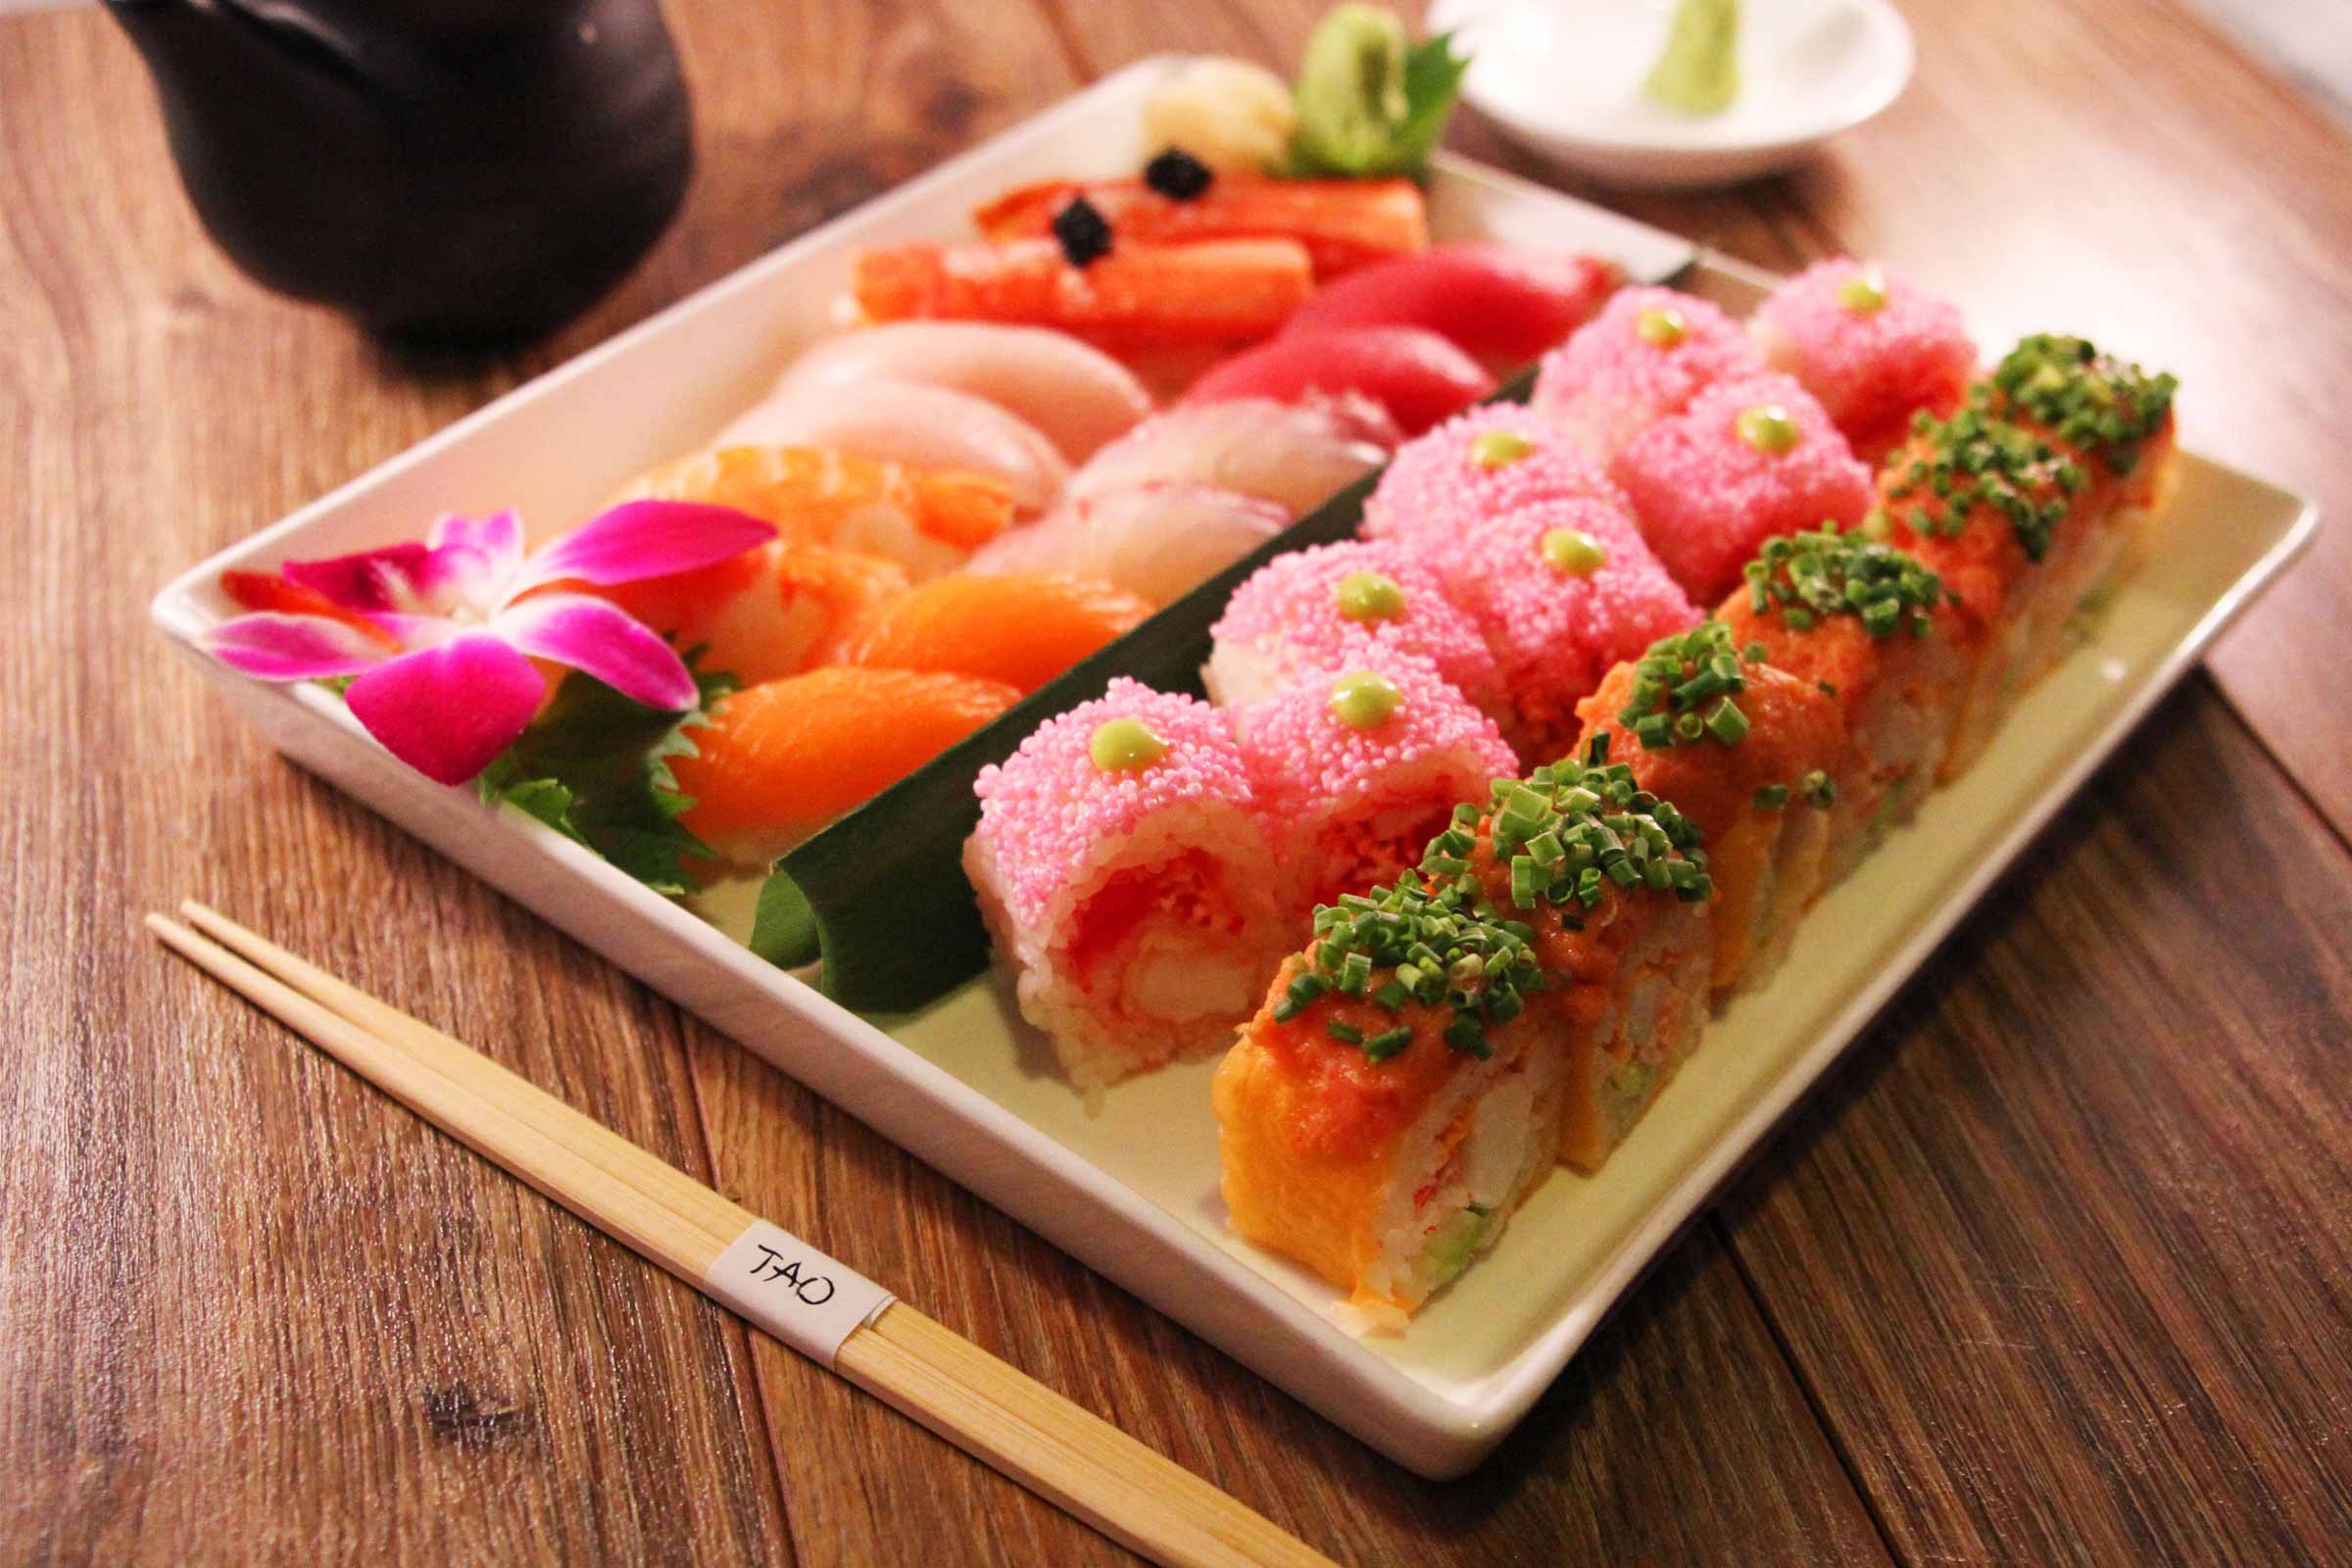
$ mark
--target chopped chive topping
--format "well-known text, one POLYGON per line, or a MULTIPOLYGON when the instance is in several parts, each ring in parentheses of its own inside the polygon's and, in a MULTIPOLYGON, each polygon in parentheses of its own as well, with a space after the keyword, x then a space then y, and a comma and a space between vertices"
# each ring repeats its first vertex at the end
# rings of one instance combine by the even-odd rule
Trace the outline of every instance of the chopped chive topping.
POLYGON ((1521 461, 1535 452, 1535 443, 1526 435, 1510 430, 1491 430, 1480 433, 1471 444, 1471 459, 1479 466, 1491 471, 1521 461))
POLYGON ((1799 788, 1809 803, 1824 809, 1835 804, 1838 794, 1836 783, 1823 770, 1815 769, 1805 774, 1799 782, 1799 788))
MULTIPOLYGON (((1736 744, 1747 734, 1748 720, 1733 699, 1745 688, 1747 674, 1726 624, 1709 619, 1689 631, 1660 639, 1635 663, 1631 700, 1616 717, 1646 751, 1698 742, 1710 734, 1725 745, 1736 744)), ((1751 646, 1751 662, 1762 662, 1760 646, 1751 646)))
POLYGON ((1819 616, 1852 612, 1875 638, 1891 633, 1908 611, 1924 618, 1945 596, 1939 578, 1914 556, 1856 531, 1841 533, 1833 520, 1814 530, 1772 539, 1744 568, 1750 612, 1761 614, 1777 612, 1792 631, 1811 631, 1819 616))
POLYGON ((2066 335, 2039 334, 2025 338, 1998 364, 1989 382, 2001 412, 2021 414, 2067 445, 2103 459, 2117 475, 2128 474, 2136 464, 2139 445, 2164 426, 2178 382, 2170 373, 2149 376, 2139 368, 2101 354, 2089 340, 2066 335))
POLYGON ((1055 214, 1051 223, 1052 231, 1069 265, 1082 270, 1111 253, 1113 243, 1111 226, 1100 210, 1082 195, 1074 196, 1055 214))
POLYGON ((1348 574, 1337 584, 1336 597, 1340 613, 1349 619, 1359 621, 1389 620, 1402 616, 1406 607, 1405 595, 1399 584, 1385 574, 1369 570, 1348 574))
MULTIPOLYGON (((2003 400, 1997 381, 1976 385, 1964 406, 1945 420, 1929 416, 1918 434, 1923 451, 1898 477, 1891 467, 1882 485, 1888 502, 1916 499, 1918 503, 1899 514, 1913 531, 1922 535, 1958 536, 1979 508, 1994 512, 2009 522, 2029 560, 2039 562, 2048 551, 2055 526, 2065 518, 2068 501, 2088 482, 2080 464, 2005 415, 2018 405, 2003 400)), ((2116 449, 2104 449, 2111 466, 2117 462, 2116 449)))
POLYGON ((1753 794, 1753 804, 1758 809, 1775 810, 1785 808, 1790 796, 1790 788, 1783 783, 1760 787, 1753 794))
POLYGON ((1151 189, 1175 201, 1189 202, 1202 195, 1214 180, 1214 172, 1209 167, 1180 147, 1170 146, 1153 157, 1146 166, 1144 178, 1151 189))
POLYGON ((1445 1039, 1450 1049, 1470 1054, 1482 1060, 1491 1057, 1493 1048, 1478 1020, 1473 1014, 1456 1014, 1445 1031, 1445 1039))
POLYGON ((1729 698, 1724 698, 1706 714, 1705 725, 1707 731, 1724 744, 1734 745, 1744 739, 1750 727, 1745 715, 1729 698))
POLYGON ((1325 1020, 1325 1032, 1330 1038, 1350 1045, 1362 1045, 1364 1038, 1362 1032, 1353 1026, 1335 1018, 1325 1020))
POLYGON ((1378 1062, 1400 1052, 1412 1041, 1414 1030, 1408 1025, 1399 1025, 1362 1041, 1362 1049, 1367 1059, 1378 1062))

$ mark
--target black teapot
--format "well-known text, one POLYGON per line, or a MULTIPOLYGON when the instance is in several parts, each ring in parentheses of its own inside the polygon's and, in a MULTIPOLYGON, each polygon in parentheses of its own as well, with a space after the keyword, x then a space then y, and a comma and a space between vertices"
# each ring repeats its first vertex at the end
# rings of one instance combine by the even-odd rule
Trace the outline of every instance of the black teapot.
POLYGON ((678 208, 692 165, 690 111, 674 49, 655 0, 107 0, 107 10, 135 42, 155 80, 180 179, 208 232, 240 268, 272 290, 336 307, 385 337, 438 343, 519 341, 554 329, 603 295, 654 243, 678 208))

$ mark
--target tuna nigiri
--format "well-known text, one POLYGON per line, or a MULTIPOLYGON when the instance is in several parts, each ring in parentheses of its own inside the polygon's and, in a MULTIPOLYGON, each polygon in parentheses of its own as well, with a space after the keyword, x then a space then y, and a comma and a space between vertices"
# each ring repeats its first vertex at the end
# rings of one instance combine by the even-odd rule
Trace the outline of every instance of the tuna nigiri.
POLYGON ((1002 683, 950 673, 858 668, 825 668, 743 689, 729 697, 709 726, 694 730, 696 752, 669 760, 678 788, 696 802, 680 821, 729 862, 746 866, 762 866, 1004 711, 1020 694, 1002 683))
POLYGON ((1188 403, 1257 397, 1292 403, 1310 393, 1359 393, 1380 404, 1407 436, 1418 434, 1494 392, 1495 381, 1477 361, 1438 333, 1410 326, 1372 326, 1283 336, 1223 361, 1199 378, 1187 392, 1188 403))
POLYGON ((1068 475, 1068 466, 1058 449, 1041 431, 992 402, 944 387, 879 377, 853 382, 782 386, 728 425, 713 444, 718 447, 776 444, 831 449, 873 459, 897 461, 925 467, 991 474, 1008 487, 1019 510, 1037 512, 1049 506, 1068 475))
POLYGON ((1182 482, 1239 491, 1303 514, 1380 464, 1395 436, 1394 427, 1377 408, 1354 400, 1298 407, 1253 398, 1184 406, 1154 416, 1101 452, 1074 475, 1066 493, 1074 501, 1149 484, 1182 482))
POLYGON ((1591 257, 1567 256, 1500 244, 1453 243, 1368 265, 1326 286, 1291 316, 1283 330, 1286 337, 1366 326, 1412 326, 1434 331, 1493 368, 1524 366, 1560 342, 1594 313, 1623 277, 1613 263, 1591 257))
POLYGON ((973 211, 974 225, 990 240, 1008 241, 1046 236, 1067 203, 1081 196, 1109 222, 1115 243, 1165 244, 1209 240, 1284 238, 1303 245, 1318 278, 1333 276, 1364 264, 1420 250, 1427 242, 1425 203, 1420 189, 1408 179, 1295 179, 1224 174, 1189 200, 1160 194, 1139 178, 1090 182, 1047 181, 1015 189, 973 211))
POLYGON ((1248 342, 1271 334, 1315 286, 1307 251, 1292 240, 1206 241, 1181 245, 1125 244, 1082 269, 1072 266, 1051 239, 1025 239, 1000 245, 946 246, 917 242, 863 251, 854 264, 853 289, 858 306, 868 320, 963 319, 1054 326, 1114 351, 1248 342))
POLYGON ((819 344, 796 360, 779 382, 779 391, 881 378, 950 388, 996 404, 1041 430, 1071 462, 1080 462, 1150 414, 1152 402, 1141 382, 1119 362, 1060 331, 987 322, 902 322, 840 334, 819 344))
POLYGON ((704 648, 704 667, 726 671, 747 684, 777 679, 839 660, 846 628, 911 588, 908 572, 893 561, 852 552, 775 543, 700 570, 588 590, 610 599, 682 649, 704 648))
POLYGON ((624 486, 614 500, 654 499, 700 502, 729 507, 773 524, 786 544, 851 550, 894 560, 918 578, 953 568, 1010 523, 1014 510, 1013 493, 1001 479, 977 472, 938 471, 808 447, 723 445, 659 466, 624 486))
POLYGON ((1070 500, 1040 521, 1011 529, 972 556, 964 570, 974 574, 1057 570, 1109 582, 1157 606, 1169 603, 1279 532, 1293 517, 1288 510, 1272 502, 1233 491, 1187 483, 1156 483, 1070 500))
POLYGON ((1105 583, 1055 573, 1033 572, 997 576, 956 575, 940 578, 882 605, 847 636, 846 662, 867 667, 949 670, 1004 682, 1027 693, 1147 619, 1153 608, 1140 598, 1105 583))

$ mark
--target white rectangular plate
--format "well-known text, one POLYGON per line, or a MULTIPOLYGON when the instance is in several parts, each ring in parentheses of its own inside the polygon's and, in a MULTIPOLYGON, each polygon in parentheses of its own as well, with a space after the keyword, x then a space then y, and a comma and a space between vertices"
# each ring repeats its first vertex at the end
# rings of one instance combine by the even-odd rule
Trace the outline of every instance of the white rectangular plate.
MULTIPOLYGON (((1131 170, 1139 159, 1138 106, 1163 61, 1134 66, 937 171, 836 220, 489 407, 173 582, 154 602, 154 620, 278 747, 1032 1228, 1183 1322, 1400 1463, 1432 1477, 1458 1474, 1485 1456, 1556 1375, 1622 1291, 1837 1055, 2224 624, 2306 542, 2315 519, 2307 503, 2268 484, 2191 457, 2146 565, 2112 607, 2098 634, 2023 702, 1990 760, 1929 802, 1918 820, 1812 911, 1780 977, 1719 1018, 1698 1054, 1598 1178, 1558 1174, 1532 1198, 1493 1252, 1396 1337, 1354 1340, 1330 1318, 1325 1286, 1234 1239, 1223 1222, 1204 1063, 1122 1087, 1090 1116, 992 975, 910 1016, 862 1018, 836 1005, 559 836, 517 816, 491 820, 466 791, 439 789, 376 749, 325 692, 244 681, 194 651, 192 639, 227 612, 218 575, 413 538, 433 514, 515 507, 545 534, 579 519, 633 472, 697 443, 760 391, 796 347, 821 332, 858 246, 959 233, 969 206, 1021 179, 1131 170)), ((1445 159, 1431 183, 1433 225, 1441 237, 1486 236, 1613 256, 1638 276, 1664 276, 1693 254, 1685 241, 1462 160, 1445 159)), ((855 1262, 855 1228, 810 1239, 855 1262)))

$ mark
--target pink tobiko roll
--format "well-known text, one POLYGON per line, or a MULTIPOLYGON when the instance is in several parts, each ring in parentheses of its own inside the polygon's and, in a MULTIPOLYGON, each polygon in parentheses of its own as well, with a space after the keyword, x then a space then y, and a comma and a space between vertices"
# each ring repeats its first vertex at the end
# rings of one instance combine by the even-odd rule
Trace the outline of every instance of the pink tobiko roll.
POLYGON ((1302 916, 1316 905, 1391 883, 1421 861, 1428 842, 1446 827, 1456 803, 1486 800, 1493 779, 1517 775, 1517 761, 1495 725, 1423 661, 1366 648, 1367 658, 1343 667, 1298 673, 1271 698, 1243 711, 1238 718, 1242 752, 1260 805, 1281 826, 1282 880, 1292 913, 1302 916))
POLYGON ((1531 766, 1558 760, 1573 744, 1580 730, 1575 708, 1615 662, 1637 657, 1659 637, 1690 626, 1700 614, 1645 542, 1630 515, 1617 506, 1588 498, 1543 501, 1474 523, 1440 556, 1423 556, 1481 632, 1496 660, 1510 707, 1501 728, 1523 761, 1531 766))
POLYGON ((1748 321, 1750 333, 1767 365, 1793 374, 1819 402, 1864 462, 1874 464, 1904 439, 1914 414, 1922 410, 1945 417, 1957 408, 1976 369, 1978 352, 1955 306, 1922 292, 1882 265, 1840 258, 1819 262, 1781 285, 1748 321))
POLYGON ((1401 657, 1423 660, 1479 710, 1494 714, 1504 710, 1503 689, 1493 655, 1469 617, 1446 597, 1439 577, 1401 546, 1389 541, 1350 541, 1287 553, 1266 564, 1237 588, 1211 631, 1212 652, 1202 677, 1212 699, 1236 709, 1265 700, 1298 670, 1325 670, 1401 657))
POLYGON ((1020 1011, 1050 1037, 1070 1080, 1091 1096, 1135 1072, 1219 1050, 1255 1007, 1295 934, 1276 902, 1274 850, 1225 711, 1120 677, 1101 697, 1047 721, 1002 765, 983 768, 976 781, 981 822, 965 846, 964 864, 1003 961, 1014 971, 1020 1011))
POLYGON ((1613 468, 1651 547, 1687 593, 1699 604, 1713 604, 1740 581, 1742 567, 1768 538, 1819 527, 1825 520, 1852 528, 1872 503, 1872 476, 1820 406, 1792 376, 1764 372, 1716 386, 1699 396, 1686 413, 1656 424, 1632 442, 1613 468))
POLYGON ((1648 287, 1620 290, 1597 316, 1542 362, 1530 404, 1591 460, 1609 465, 1637 434, 1661 418, 1680 413, 1708 385, 1760 368, 1760 354, 1740 325, 1709 302, 1669 289, 1648 287))
POLYGON ((1441 546, 1457 539, 1474 519, 1547 500, 1591 497, 1623 507, 1623 496, 1602 469, 1532 408, 1516 404, 1496 404, 1466 412, 1399 447, 1366 503, 1361 530, 1364 537, 1441 546))

